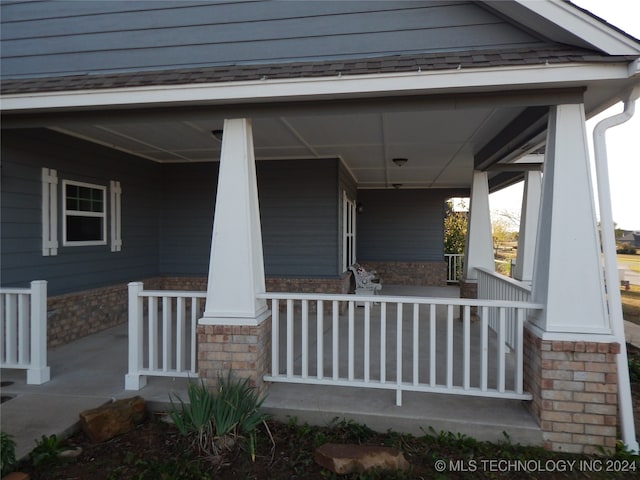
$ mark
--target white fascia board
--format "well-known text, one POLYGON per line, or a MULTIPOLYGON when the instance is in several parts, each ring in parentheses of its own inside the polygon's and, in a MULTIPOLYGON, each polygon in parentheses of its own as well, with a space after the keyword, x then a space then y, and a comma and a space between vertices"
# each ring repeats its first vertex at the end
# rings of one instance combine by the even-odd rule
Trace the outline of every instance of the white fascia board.
POLYGON ((581 85, 590 81, 629 79, 630 70, 629 63, 604 64, 571 63, 505 67, 478 68, 365 75, 339 75, 330 77, 282 79, 157 86, 15 94, 4 95, 0 102, 0 108, 5 112, 69 109, 160 106, 187 104, 221 104, 255 102, 310 100, 321 98, 332 98, 382 95, 386 94, 453 93, 461 91, 498 91, 504 88, 524 87, 531 88, 550 86, 556 87, 577 82, 581 85))
MULTIPOLYGON (((637 55, 640 51, 640 44, 580 10, 577 6, 567 3, 562 0, 549 0, 545 1, 535 0, 513 0, 514 4, 519 5, 543 17, 557 26, 578 37, 600 51, 612 55, 637 55)), ((506 7, 508 10, 510 2, 502 2, 489 2, 493 8, 501 10, 506 7)), ((503 11, 508 15, 507 11, 503 11)))

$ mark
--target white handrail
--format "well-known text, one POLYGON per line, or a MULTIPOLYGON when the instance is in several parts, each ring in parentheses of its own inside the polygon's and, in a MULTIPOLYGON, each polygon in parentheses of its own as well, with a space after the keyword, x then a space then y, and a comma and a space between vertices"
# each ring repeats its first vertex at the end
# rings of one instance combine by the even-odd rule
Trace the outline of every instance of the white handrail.
POLYGON ((523 399, 530 399, 531 395, 523 391, 523 327, 526 310, 543 308, 538 304, 529 302, 480 300, 472 299, 387 296, 382 295, 360 296, 338 294, 268 293, 257 296, 272 303, 272 369, 266 381, 387 389, 396 391, 396 404, 401 405, 403 391, 415 391, 523 399), (487 311, 493 308, 499 311, 498 335, 489 332, 487 311), (507 352, 504 346, 508 322, 517 334, 513 352, 507 352), (476 322, 471 319, 474 308, 480 311, 482 319, 476 322), (356 303, 364 302, 364 308, 358 310, 356 303), (506 314, 512 310, 516 312, 513 316, 506 314), (325 315, 332 319, 326 322, 325 315))
POLYGON ((0 288, 0 327, 2 334, 0 341, 0 367, 11 369, 27 369, 27 383, 38 385, 48 382, 50 378, 50 368, 47 364, 47 282, 43 280, 31 281, 30 288, 0 288))
MULTIPOLYGON (((476 268, 478 275, 478 298, 493 302, 504 301, 529 302, 531 299, 531 287, 527 284, 485 268, 476 268)), ((513 318, 514 312, 511 311, 507 313, 507 329, 505 337, 506 344, 513 349, 516 341, 516 333, 513 327, 513 318)), ((488 312, 488 319, 490 328, 495 331, 498 331, 500 321, 497 309, 490 309, 488 312)), ((525 318, 529 313, 525 312, 525 318)))
POLYGON ((128 373, 125 377, 125 390, 138 390, 144 386, 148 376, 190 377, 197 376, 196 351, 196 332, 197 320, 202 314, 206 292, 188 291, 180 291, 144 290, 142 282, 131 282, 129 286, 129 334, 128 373))

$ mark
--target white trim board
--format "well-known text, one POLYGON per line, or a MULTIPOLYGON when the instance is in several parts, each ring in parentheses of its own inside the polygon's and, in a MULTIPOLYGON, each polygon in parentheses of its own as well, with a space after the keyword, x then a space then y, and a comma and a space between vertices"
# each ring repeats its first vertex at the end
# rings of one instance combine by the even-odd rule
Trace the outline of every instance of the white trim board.
POLYGON ((339 75, 331 77, 263 80, 176 85, 12 94, 4 95, 2 99, 2 109, 5 113, 33 111, 125 106, 140 107, 167 105, 210 104, 306 100, 326 98, 344 98, 381 95, 390 93, 407 95, 421 93, 459 93, 463 91, 499 91, 508 86, 511 90, 520 86, 529 88, 571 86, 572 82, 582 83, 592 81, 615 80, 626 80, 636 72, 628 62, 596 64, 581 63, 482 68, 477 68, 362 75, 339 75))

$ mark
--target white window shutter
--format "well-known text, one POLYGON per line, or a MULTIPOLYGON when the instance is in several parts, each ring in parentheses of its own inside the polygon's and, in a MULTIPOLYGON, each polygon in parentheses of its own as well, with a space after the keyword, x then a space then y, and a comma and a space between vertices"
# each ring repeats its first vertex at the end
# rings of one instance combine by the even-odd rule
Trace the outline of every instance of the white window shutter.
POLYGON ((121 228, 121 195, 122 191, 119 181, 110 181, 110 200, 111 222, 111 252, 120 252, 122 247, 121 228))
POLYGON ((57 186, 58 184, 57 171, 53 169, 42 168, 42 251, 43 256, 53 256, 57 255, 58 245, 58 235, 57 230, 58 218, 57 207, 57 186))

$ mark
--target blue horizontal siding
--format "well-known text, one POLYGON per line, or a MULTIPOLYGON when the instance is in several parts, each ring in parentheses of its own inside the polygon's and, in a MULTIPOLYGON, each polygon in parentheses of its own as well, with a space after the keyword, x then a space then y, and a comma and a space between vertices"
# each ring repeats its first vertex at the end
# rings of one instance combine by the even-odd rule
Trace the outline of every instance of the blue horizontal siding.
POLYGON ((338 260, 339 256, 338 243, 338 160, 301 160, 299 161, 268 161, 258 162, 257 167, 264 253, 266 275, 274 277, 334 277, 338 275, 338 260))
POLYGON ((444 252, 444 201, 451 196, 443 190, 358 190, 358 201, 364 210, 357 216, 357 256, 359 261, 442 261, 444 252))
POLYGON ((472 2, 422 1, 366 1, 322 2, 300 1, 271 2, 142 2, 101 1, 97 2, 34 2, 0 3, 2 23, 2 76, 54 75, 235 64, 242 63, 267 63, 384 55, 412 52, 451 51, 541 43, 532 35, 522 31, 472 2))
MULTIPOLYGON (((48 280, 48 291, 54 295, 129 281, 157 274, 158 165, 98 146, 75 140, 47 130, 38 129, 21 131, 2 131, 1 207, 0 258, 3 286, 25 286, 34 279, 48 280), (65 247, 60 243, 57 256, 42 256, 41 197, 41 167, 53 168, 58 171, 60 199, 62 179, 71 179, 106 185, 112 180, 120 181, 123 189, 122 214, 123 248, 121 252, 111 252, 109 246, 65 247)), ((58 230, 61 235, 62 223, 59 219, 58 230)))

